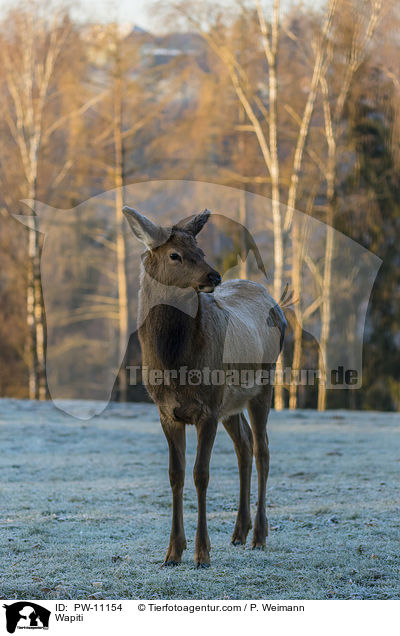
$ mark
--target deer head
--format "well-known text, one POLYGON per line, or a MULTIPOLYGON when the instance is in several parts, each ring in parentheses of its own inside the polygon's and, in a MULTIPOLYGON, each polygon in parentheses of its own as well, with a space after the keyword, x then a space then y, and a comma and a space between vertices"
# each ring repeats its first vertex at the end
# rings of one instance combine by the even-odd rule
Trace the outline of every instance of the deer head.
POLYGON ((161 284, 185 289, 192 288, 197 292, 204 292, 211 293, 221 281, 221 275, 205 261, 203 252, 198 246, 195 238, 208 220, 210 213, 207 209, 188 220, 184 220, 171 228, 164 228, 155 224, 132 208, 125 206, 123 211, 134 234, 147 248, 142 260, 146 273, 161 284))

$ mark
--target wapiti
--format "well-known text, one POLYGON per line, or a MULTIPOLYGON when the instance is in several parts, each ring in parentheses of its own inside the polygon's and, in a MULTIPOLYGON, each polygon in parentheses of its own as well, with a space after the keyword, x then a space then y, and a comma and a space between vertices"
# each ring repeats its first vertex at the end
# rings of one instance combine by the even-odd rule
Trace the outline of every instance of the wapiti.
POLYGON ((253 450, 258 474, 258 499, 252 547, 264 547, 268 530, 265 505, 269 460, 268 439, 266 429, 272 394, 272 383, 268 380, 268 371, 273 369, 282 346, 286 322, 282 311, 262 285, 246 280, 235 280, 221 283, 221 275, 206 262, 195 238, 210 217, 208 210, 170 228, 160 227, 127 205, 123 210, 134 234, 148 248, 142 257, 138 318, 143 364, 147 371, 147 390, 159 409, 161 424, 169 446, 169 475, 172 492, 172 529, 164 565, 180 564, 186 544, 183 520, 183 494, 185 471, 185 426, 195 424, 197 431, 197 453, 193 472, 198 501, 198 519, 195 543, 195 563, 202 568, 210 564, 210 542, 207 529, 206 504, 210 459, 218 422, 222 422, 233 441, 238 461, 240 481, 240 495, 238 513, 232 539, 233 545, 244 544, 251 526, 250 507, 250 490, 253 450), (260 382, 220 381, 221 372, 244 370, 263 370, 260 382), (207 370, 201 380, 182 374, 182 370, 207 370), (242 411, 247 407, 251 429, 242 411), (152 370, 157 381, 148 382, 152 370))

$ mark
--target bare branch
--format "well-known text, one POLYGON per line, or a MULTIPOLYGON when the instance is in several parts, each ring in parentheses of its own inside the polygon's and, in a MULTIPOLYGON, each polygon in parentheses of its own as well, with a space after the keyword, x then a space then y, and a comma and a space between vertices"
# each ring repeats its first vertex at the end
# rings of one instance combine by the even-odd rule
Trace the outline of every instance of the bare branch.
POLYGON ((296 147, 294 154, 292 173, 290 186, 288 196, 288 208, 285 219, 284 228, 286 231, 290 228, 293 217, 293 211, 296 203, 298 183, 304 148, 309 130, 310 123, 318 88, 319 80, 326 51, 327 40, 332 24, 333 16, 336 10, 337 0, 330 0, 328 11, 323 26, 319 43, 317 49, 310 89, 304 110, 296 147))

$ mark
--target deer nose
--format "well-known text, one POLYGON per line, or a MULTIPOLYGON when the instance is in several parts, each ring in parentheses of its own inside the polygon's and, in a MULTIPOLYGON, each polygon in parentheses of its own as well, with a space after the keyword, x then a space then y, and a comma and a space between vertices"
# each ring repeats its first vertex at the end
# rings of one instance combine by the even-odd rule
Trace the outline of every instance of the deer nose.
POLYGON ((213 271, 208 274, 208 278, 210 282, 214 287, 218 286, 221 282, 221 277, 219 273, 215 271, 213 271))

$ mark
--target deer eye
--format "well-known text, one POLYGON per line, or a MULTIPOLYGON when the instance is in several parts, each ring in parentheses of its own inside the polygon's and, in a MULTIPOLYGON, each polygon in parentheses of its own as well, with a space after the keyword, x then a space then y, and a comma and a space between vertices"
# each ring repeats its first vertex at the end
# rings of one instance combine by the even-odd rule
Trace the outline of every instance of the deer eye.
POLYGON ((182 262, 182 258, 181 258, 180 254, 179 254, 175 252, 171 252, 169 256, 172 261, 177 261, 182 262))

